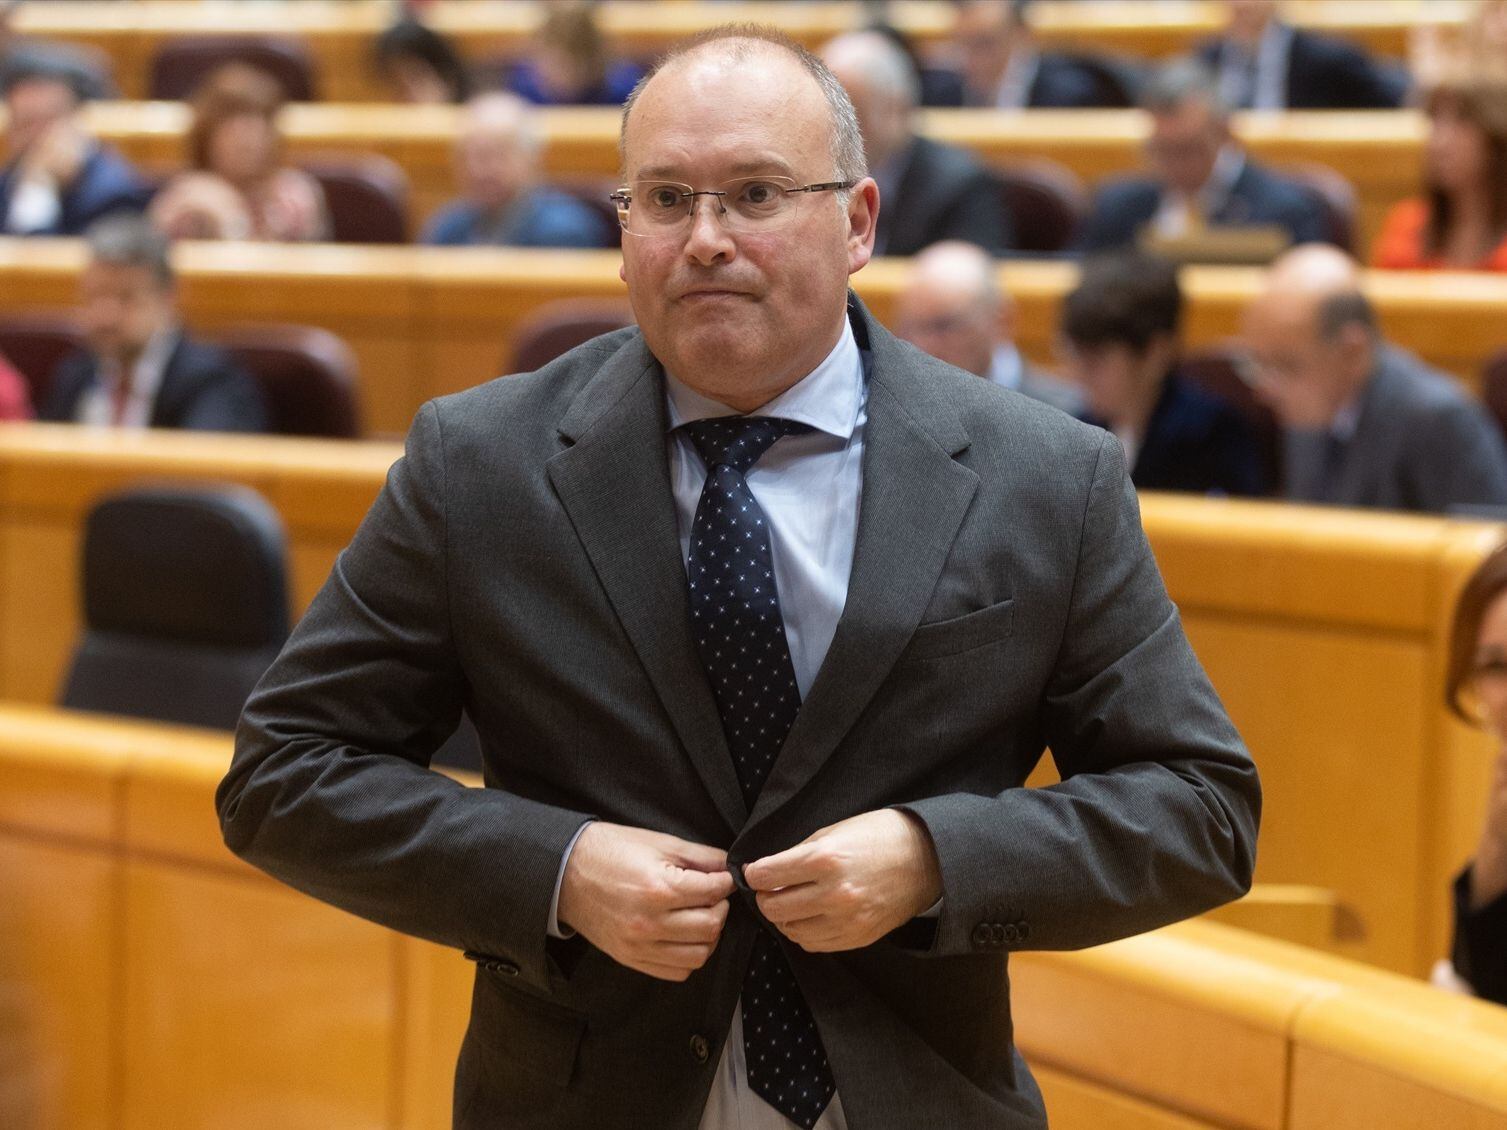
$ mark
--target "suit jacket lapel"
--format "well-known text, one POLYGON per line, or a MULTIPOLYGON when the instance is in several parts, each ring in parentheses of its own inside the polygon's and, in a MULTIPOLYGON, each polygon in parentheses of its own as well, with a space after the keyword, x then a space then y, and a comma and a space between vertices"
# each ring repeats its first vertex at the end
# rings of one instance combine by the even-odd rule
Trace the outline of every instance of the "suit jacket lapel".
POLYGON ((829 651, 748 821, 756 824, 797 794, 824 764, 874 696, 919 623, 979 482, 977 476, 952 458, 968 446, 968 435, 951 404, 928 386, 926 364, 875 323, 856 300, 855 330, 861 346, 868 340, 872 362, 865 432, 864 475, 854 560, 846 602, 829 651))
POLYGON ((666 453, 664 394, 657 364, 640 337, 635 337, 613 354, 575 399, 558 428, 569 446, 548 461, 548 474, 605 591, 692 761, 731 832, 741 828, 747 815, 715 702, 694 644, 666 453))

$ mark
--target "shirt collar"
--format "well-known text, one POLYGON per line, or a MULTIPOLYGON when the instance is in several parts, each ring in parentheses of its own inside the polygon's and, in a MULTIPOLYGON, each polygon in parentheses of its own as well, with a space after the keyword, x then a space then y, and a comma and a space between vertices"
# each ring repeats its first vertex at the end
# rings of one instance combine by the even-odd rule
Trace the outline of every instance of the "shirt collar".
MULTIPOLYGON (((863 398, 863 370, 860 354, 850 321, 845 316, 839 340, 823 361, 810 373, 786 391, 747 415, 775 417, 804 423, 819 431, 844 439, 850 438, 854 432, 863 398)), ((697 392, 666 371, 666 396, 670 430, 695 420, 741 414, 734 409, 697 392)))
POLYGON ((992 383, 1005 388, 1018 390, 1022 386, 1024 365, 1018 349, 1012 344, 1002 344, 995 346, 987 376, 992 383))

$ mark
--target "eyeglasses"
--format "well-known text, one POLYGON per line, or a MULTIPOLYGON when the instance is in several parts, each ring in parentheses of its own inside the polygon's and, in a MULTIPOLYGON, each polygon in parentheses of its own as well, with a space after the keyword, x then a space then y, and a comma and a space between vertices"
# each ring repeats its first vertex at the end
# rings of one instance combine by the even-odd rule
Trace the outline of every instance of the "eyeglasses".
POLYGON ((764 232, 779 228, 794 216, 802 194, 851 189, 857 181, 850 180, 798 185, 791 179, 774 175, 727 180, 713 189, 698 190, 687 184, 658 180, 636 180, 608 195, 617 207, 619 221, 626 234, 643 237, 675 234, 690 221, 697 196, 713 197, 714 210, 728 231, 745 234, 764 232))

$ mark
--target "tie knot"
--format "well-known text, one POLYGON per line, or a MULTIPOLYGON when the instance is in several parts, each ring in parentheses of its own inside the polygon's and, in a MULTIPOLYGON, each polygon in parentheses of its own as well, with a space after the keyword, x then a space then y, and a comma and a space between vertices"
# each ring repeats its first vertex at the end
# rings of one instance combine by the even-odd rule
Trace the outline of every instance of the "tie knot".
POLYGON ((732 416, 699 420, 683 425, 683 429, 691 438, 709 471, 716 465, 728 465, 744 475, 778 438, 786 435, 807 433, 813 430, 809 425, 790 420, 772 417, 732 416))

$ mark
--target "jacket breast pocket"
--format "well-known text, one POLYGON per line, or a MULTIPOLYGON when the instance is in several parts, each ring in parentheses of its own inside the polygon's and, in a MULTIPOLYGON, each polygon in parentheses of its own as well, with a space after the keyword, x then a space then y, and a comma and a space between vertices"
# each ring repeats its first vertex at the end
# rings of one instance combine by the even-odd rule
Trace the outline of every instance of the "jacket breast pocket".
POLYGON ((899 662, 911 662, 945 657, 964 653, 1007 638, 1013 633, 1014 598, 946 620, 922 624, 916 629, 899 662))

